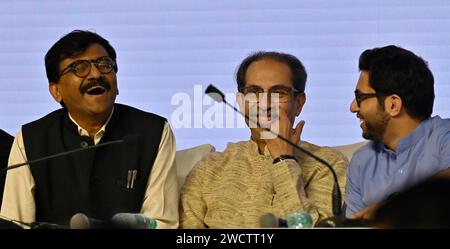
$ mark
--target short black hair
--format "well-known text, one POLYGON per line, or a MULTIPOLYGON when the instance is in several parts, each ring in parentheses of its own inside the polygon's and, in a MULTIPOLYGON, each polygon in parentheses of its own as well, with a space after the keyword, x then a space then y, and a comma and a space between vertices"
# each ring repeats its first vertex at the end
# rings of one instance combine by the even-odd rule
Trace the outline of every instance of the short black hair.
POLYGON ((291 80, 293 83, 295 89, 301 92, 304 92, 307 78, 307 74, 305 69, 303 65, 298 58, 290 54, 278 52, 268 51, 259 51, 250 55, 243 60, 238 69, 236 74, 236 78, 238 89, 239 90, 246 86, 245 77, 248 67, 254 62, 259 61, 265 59, 271 59, 277 61, 286 65, 290 68, 291 72, 291 80))
MULTIPOLYGON (((114 49, 110 44, 108 40, 93 32, 81 30, 74 30, 61 38, 51 47, 45 56, 45 64, 47 77, 49 82, 58 82, 60 72, 59 65, 61 61, 69 57, 75 56, 85 51, 91 44, 97 43, 104 47, 110 57, 115 61, 116 61, 116 53, 114 49)), ((116 62, 114 68, 115 72, 119 71, 118 70, 116 62)))
POLYGON ((432 73, 428 67, 427 62, 417 55, 410 51, 393 45, 365 50, 360 56, 359 61, 359 70, 369 72, 369 84, 377 93, 392 94, 398 94, 401 98, 406 111, 410 116, 423 120, 429 118, 432 114, 435 95, 434 92, 434 78, 432 73))

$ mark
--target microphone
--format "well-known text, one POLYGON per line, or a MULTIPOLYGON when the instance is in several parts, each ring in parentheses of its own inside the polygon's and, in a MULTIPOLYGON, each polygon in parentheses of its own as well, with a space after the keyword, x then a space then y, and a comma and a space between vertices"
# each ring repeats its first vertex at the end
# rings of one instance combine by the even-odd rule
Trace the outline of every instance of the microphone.
POLYGON ((308 151, 302 148, 288 139, 275 132, 268 128, 264 128, 260 125, 258 120, 253 120, 245 114, 240 111, 234 106, 228 103, 225 99, 225 95, 218 89, 212 85, 209 85, 205 91, 205 95, 206 94, 216 101, 220 103, 224 103, 231 108, 236 112, 242 115, 246 120, 258 124, 256 125, 264 130, 269 132, 295 148, 301 151, 312 158, 326 166, 331 172, 333 176, 334 180, 334 185, 332 193, 332 206, 333 218, 341 217, 340 216, 342 212, 341 207, 341 203, 342 197, 340 189, 336 172, 334 170, 329 163, 325 161, 319 157, 308 151))
POLYGON ((274 215, 271 213, 266 213, 260 217, 260 227, 263 228, 286 228, 288 227, 287 222, 285 219, 278 218, 274 215))
POLYGON ((71 217, 70 224, 70 229, 98 229, 111 227, 104 221, 95 219, 87 217, 85 214, 81 213, 77 213, 71 217))
POLYGON ((73 215, 70 221, 70 228, 73 229, 136 229, 156 229, 157 223, 155 219, 149 218, 142 214, 138 213, 118 213, 113 216, 110 220, 106 221, 99 220, 87 217, 84 213, 78 213, 73 215))
POLYGON ((128 135, 126 136, 122 139, 106 142, 75 149, 51 155, 36 159, 21 163, 12 165, 9 166, 0 170, 0 175, 4 173, 9 170, 36 163, 64 156, 80 152, 99 148, 107 146, 120 144, 122 143, 129 144, 133 144, 137 143, 138 137, 138 135, 134 134, 132 135, 128 135))

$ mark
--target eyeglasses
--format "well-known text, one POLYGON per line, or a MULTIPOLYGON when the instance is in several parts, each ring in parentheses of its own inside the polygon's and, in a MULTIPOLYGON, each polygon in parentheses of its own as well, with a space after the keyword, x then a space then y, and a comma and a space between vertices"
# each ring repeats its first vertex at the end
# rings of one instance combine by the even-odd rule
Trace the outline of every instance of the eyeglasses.
POLYGON ((78 60, 72 63, 63 70, 62 71, 59 75, 59 77, 68 72, 71 71, 77 76, 81 78, 85 77, 90 73, 91 69, 91 64, 94 64, 99 71, 104 74, 107 74, 111 72, 115 66, 115 62, 109 57, 108 56, 104 56, 99 58, 91 60, 78 60))
POLYGON ((374 97, 378 97, 387 96, 390 94, 380 93, 362 93, 358 91, 356 91, 354 92, 355 96, 355 99, 358 107, 360 107, 360 103, 364 100, 368 98, 374 97))
MULTIPOLYGON (((280 86, 274 86, 267 91, 268 96, 267 97, 271 102, 278 103, 283 103, 288 102, 289 98, 294 94, 301 93, 301 91, 297 90, 298 89, 288 87, 280 86)), ((243 87, 239 89, 239 93, 240 91, 244 96, 246 101, 253 103, 256 103, 260 101, 263 94, 266 93, 262 88, 254 86, 249 86, 251 87, 243 87)))

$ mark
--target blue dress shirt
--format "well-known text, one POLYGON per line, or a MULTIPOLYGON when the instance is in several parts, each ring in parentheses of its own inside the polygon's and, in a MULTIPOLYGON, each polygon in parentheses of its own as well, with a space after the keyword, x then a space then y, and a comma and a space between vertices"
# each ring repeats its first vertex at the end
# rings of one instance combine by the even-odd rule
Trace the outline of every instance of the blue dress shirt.
POLYGON ((377 203, 386 199, 391 195, 420 181, 450 167, 450 119, 441 119, 438 115, 423 121, 415 130, 405 137, 400 140, 397 145, 397 152, 388 149, 383 144, 372 141, 360 148, 353 156, 347 171, 347 180, 345 196, 346 212, 347 217, 354 213, 359 211, 373 203, 377 203))

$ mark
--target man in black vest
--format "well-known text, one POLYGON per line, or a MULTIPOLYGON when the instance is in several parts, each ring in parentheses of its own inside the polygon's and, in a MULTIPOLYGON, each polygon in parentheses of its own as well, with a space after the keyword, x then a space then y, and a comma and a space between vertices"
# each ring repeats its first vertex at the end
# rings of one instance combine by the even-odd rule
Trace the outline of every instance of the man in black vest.
MULTIPOLYGON (((12 136, 0 129, 0 170, 7 167, 8 158, 11 146, 14 138, 12 136)), ((3 173, 4 174, 0 174, 0 205, 1 207, 3 192, 5 181, 5 176, 7 176, 3 173)))
POLYGON ((46 71, 49 82, 49 90, 52 97, 64 107, 55 111, 36 121, 23 125, 16 137, 11 152, 9 164, 15 164, 74 149, 131 137, 137 138, 134 143, 105 146, 94 150, 89 150, 8 171, 1 214, 12 219, 28 222, 47 222, 67 225, 74 214, 83 213, 89 217, 108 221, 115 213, 142 213, 150 218, 156 219, 158 228, 176 228, 178 224, 178 194, 175 163, 175 138, 165 118, 114 102, 118 94, 116 52, 106 39, 93 32, 76 30, 63 37, 52 46, 45 56, 46 71))

